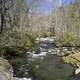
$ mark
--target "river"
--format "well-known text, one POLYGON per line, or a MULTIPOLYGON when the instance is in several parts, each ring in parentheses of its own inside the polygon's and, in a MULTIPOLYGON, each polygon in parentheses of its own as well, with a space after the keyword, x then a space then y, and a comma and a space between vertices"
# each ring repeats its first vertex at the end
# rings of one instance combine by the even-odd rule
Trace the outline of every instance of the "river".
POLYGON ((62 60, 60 56, 58 56, 59 52, 59 49, 55 47, 54 48, 55 43, 54 40, 47 38, 49 39, 43 39, 43 40, 39 42, 39 45, 36 51, 33 53, 31 55, 28 59, 29 63, 30 61, 31 63, 32 68, 30 69, 33 70, 29 72, 30 76, 30 78, 19 78, 15 80, 73 80, 73 73, 74 69, 71 65, 67 64, 65 64, 62 60))

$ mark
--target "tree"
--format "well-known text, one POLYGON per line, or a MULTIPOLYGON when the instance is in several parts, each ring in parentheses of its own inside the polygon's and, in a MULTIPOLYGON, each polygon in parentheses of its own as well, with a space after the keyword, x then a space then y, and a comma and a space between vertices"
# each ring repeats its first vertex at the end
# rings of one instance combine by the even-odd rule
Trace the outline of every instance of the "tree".
POLYGON ((3 28, 5 24, 5 19, 6 15, 11 8, 13 7, 14 1, 15 0, 0 0, 0 20, 1 18, 0 23, 0 32, 4 31, 3 30, 3 28))
POLYGON ((72 32, 76 35, 77 35, 79 39, 80 37, 80 25, 79 27, 80 23, 80 13, 79 15, 80 11, 80 3, 76 2, 78 1, 80 0, 78 0, 74 3, 70 2, 71 3, 67 6, 68 5, 63 5, 55 10, 53 13, 53 22, 55 19, 55 24, 54 22, 55 26, 54 24, 55 28, 55 34, 57 38, 58 41, 61 37, 62 39, 65 32, 69 33, 72 32))
POLYGON ((15 47, 18 43, 19 45, 20 40, 23 39, 22 37, 25 31, 27 27, 26 27, 24 28, 24 24, 26 26, 27 26, 27 11, 28 13, 27 9, 28 10, 26 6, 26 4, 27 3, 23 2, 27 0, 14 0, 16 1, 10 0, 2 0, 0 5, 1 7, 1 14, 0 12, 1 16, 0 14, 1 20, 1 31, 2 33, 0 35, 0 45, 2 46, 6 46, 4 45, 8 46, 12 46, 15 45, 15 47), (24 29, 24 30, 23 30, 23 27, 24 29))

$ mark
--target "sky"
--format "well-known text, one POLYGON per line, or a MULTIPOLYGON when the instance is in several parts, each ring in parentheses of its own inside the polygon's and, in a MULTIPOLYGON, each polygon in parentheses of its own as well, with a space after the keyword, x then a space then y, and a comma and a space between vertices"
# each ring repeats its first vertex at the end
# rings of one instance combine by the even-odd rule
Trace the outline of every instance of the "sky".
MULTIPOLYGON (((37 0, 35 1, 38 1, 36 7, 34 9, 32 6, 32 10, 33 14, 47 14, 51 12, 53 10, 55 10, 53 9, 57 6, 58 7, 64 5, 70 4, 70 3, 75 1, 73 0, 39 0, 41 1, 37 0)), ((36 5, 34 4, 34 0, 32 0, 33 2, 31 5, 36 5)), ((30 0, 28 0, 30 1, 32 1, 30 0)))

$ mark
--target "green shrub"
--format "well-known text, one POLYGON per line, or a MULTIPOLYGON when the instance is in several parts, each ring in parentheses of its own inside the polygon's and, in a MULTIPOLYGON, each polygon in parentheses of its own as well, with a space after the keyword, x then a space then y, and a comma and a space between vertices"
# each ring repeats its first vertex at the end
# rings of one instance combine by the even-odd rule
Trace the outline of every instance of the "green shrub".
POLYGON ((17 46, 9 47, 5 46, 5 47, 0 48, 0 56, 7 57, 7 58, 16 57, 24 56, 26 52, 28 49, 27 49, 23 47, 15 47, 17 46))
POLYGON ((26 48, 33 49, 35 48, 35 37, 27 34, 24 36, 23 43, 23 45, 22 46, 26 48))
POLYGON ((47 32, 47 36, 50 37, 55 35, 51 32, 47 32))
POLYGON ((50 37, 55 35, 51 32, 45 32, 41 34, 41 37, 50 37))
POLYGON ((72 32, 65 32, 63 36, 60 38, 58 42, 60 43, 57 43, 61 46, 79 46, 80 41, 78 36, 72 32))
POLYGON ((43 38, 47 37, 47 35, 45 31, 44 33, 41 34, 41 37, 45 37, 43 38))

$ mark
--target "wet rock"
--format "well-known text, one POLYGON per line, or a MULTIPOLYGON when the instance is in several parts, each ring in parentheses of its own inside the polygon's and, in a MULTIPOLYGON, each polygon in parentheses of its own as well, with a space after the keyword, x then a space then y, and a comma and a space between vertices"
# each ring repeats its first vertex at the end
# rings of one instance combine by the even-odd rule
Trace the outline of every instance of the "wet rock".
POLYGON ((41 52, 38 54, 33 54, 32 57, 33 58, 45 57, 47 54, 47 52, 41 52))
POLYGON ((75 75, 78 75, 80 72, 80 68, 77 68, 75 71, 75 75))
POLYGON ((55 37, 47 37, 45 38, 36 38, 36 41, 38 41, 47 42, 45 41, 54 42, 55 41, 55 37))
POLYGON ((31 78, 16 78, 15 76, 14 80, 31 80, 31 78))

